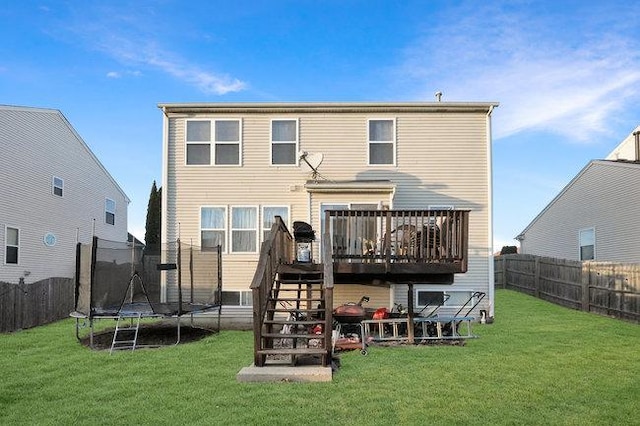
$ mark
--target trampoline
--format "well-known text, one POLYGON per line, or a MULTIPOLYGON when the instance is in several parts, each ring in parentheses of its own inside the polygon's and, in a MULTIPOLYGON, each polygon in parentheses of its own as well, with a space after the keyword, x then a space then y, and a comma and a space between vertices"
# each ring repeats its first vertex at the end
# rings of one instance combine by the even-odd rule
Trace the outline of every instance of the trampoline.
POLYGON ((220 327, 222 282, 221 277, 221 247, 203 249, 177 241, 163 245, 161 250, 151 251, 142 246, 128 242, 114 242, 93 237, 91 244, 78 244, 76 250, 76 278, 75 311, 69 315, 76 319, 76 337, 80 340, 81 321, 89 327, 89 346, 94 349, 94 321, 101 319, 114 319, 118 321, 114 333, 112 351, 116 345, 120 322, 130 319, 131 327, 136 320, 134 344, 126 347, 133 349, 144 345, 136 345, 137 333, 141 320, 148 318, 171 318, 176 320, 176 344, 180 343, 180 323, 182 318, 189 317, 192 324, 195 315, 205 315, 217 323, 217 331, 220 327))

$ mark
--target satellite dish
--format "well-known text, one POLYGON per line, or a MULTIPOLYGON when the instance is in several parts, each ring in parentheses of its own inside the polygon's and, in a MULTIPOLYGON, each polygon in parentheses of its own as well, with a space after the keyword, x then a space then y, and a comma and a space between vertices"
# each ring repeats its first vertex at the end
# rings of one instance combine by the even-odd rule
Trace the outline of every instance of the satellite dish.
POLYGON ((322 153, 311 153, 313 154, 308 154, 305 158, 306 163, 313 169, 316 170, 320 165, 323 162, 324 156, 322 153))
POLYGON ((318 168, 323 161, 324 157, 323 153, 309 153, 305 151, 300 153, 300 160, 304 161, 312 170, 312 176, 315 180, 319 174, 318 168))

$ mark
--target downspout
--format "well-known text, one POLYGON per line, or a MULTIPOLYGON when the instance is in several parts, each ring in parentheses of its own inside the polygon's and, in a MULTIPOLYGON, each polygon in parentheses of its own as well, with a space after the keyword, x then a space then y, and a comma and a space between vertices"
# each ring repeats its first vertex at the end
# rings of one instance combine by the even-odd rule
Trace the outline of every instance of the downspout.
POLYGON ((489 307, 488 320, 493 321, 494 315, 495 277, 493 253, 493 193, 492 164, 492 147, 491 116, 494 106, 490 104, 486 117, 486 123, 487 131, 486 135, 487 139, 487 150, 488 172, 487 180, 488 184, 488 203, 490 208, 488 210, 488 229, 489 247, 487 256, 488 260, 488 285, 489 307))
MULTIPOLYGON (((161 206, 162 210, 161 221, 161 230, 160 263, 166 261, 162 252, 162 248, 166 247, 167 239, 168 196, 170 191, 168 189, 168 141, 169 129, 168 131, 169 122, 166 107, 162 106, 163 118, 163 129, 162 142, 163 146, 162 151, 162 191, 161 206)), ((167 291, 166 274, 161 274, 161 286, 160 290, 161 303, 167 303, 167 291)))

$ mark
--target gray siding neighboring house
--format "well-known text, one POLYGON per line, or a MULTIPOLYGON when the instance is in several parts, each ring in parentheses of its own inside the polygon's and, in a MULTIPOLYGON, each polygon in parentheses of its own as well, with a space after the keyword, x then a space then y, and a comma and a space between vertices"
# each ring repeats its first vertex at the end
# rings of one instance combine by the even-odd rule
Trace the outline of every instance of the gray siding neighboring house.
POLYGON ((60 111, 52 109, 6 106, 0 106, 0 197, 2 201, 0 205, 0 281, 17 283, 21 280, 29 283, 52 277, 73 277, 75 273, 75 242, 89 242, 94 233, 101 238, 116 241, 127 241, 127 211, 130 200, 60 111))
MULTIPOLYGON (((416 209, 441 208, 470 209, 469 266, 467 273, 456 275, 454 285, 416 284, 416 291, 456 291, 463 295, 475 290, 489 293, 483 308, 493 312, 491 153, 491 113, 496 103, 433 102, 429 103, 331 103, 159 104, 164 114, 162 235, 164 243, 177 239, 199 245, 206 244, 203 237, 221 238, 225 246, 223 257, 223 286, 226 294, 237 292, 238 307, 224 306, 223 313, 251 318, 249 286, 257 265, 259 247, 269 223, 268 212, 283 211, 290 230, 293 221, 307 221, 321 236, 321 211, 329 207, 416 209), (315 180, 310 169, 299 157, 301 152, 324 155, 315 180), (243 233, 252 235, 249 251, 234 250, 233 239, 243 233), (391 131, 374 137, 371 133, 378 124, 391 131), (240 221, 242 213, 251 213, 251 219, 244 224, 240 221), (223 133, 229 124, 233 129, 232 134, 223 133)), ((407 304, 406 286, 388 288, 356 285, 337 285, 334 296, 335 304, 356 301, 364 294, 371 296, 370 306, 393 306, 393 302, 407 304)), ((319 259, 318 244, 314 244, 314 258, 319 259)))
POLYGON ((640 163, 636 157, 639 146, 637 130, 631 134, 603 160, 594 160, 588 163, 568 184, 516 238, 520 241, 521 253, 575 260, 590 260, 620 262, 640 262, 640 227, 637 222, 640 215, 640 163))

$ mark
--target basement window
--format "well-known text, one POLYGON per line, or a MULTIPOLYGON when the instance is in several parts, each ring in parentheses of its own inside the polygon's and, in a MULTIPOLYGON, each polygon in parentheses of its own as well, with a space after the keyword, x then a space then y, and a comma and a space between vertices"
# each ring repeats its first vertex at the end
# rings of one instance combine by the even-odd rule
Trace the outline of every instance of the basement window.
POLYGON ((252 306, 252 291, 222 291, 222 305, 229 306, 252 306))

